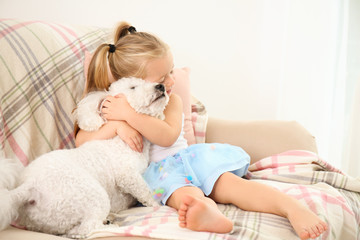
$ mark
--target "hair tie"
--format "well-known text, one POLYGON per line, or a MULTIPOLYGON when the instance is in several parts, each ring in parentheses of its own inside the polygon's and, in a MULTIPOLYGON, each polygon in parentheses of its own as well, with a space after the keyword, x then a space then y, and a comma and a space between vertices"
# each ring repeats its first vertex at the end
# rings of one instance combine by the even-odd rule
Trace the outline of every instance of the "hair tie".
POLYGON ((133 33, 137 32, 136 28, 132 26, 131 25, 128 29, 129 33, 133 33))
POLYGON ((109 48, 109 52, 111 53, 115 52, 116 48, 116 46, 112 44, 108 44, 109 48))

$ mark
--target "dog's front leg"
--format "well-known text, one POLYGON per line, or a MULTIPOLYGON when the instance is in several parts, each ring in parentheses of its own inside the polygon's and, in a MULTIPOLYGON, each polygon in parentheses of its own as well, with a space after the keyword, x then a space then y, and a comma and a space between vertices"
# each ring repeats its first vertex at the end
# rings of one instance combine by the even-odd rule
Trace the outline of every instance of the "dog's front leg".
POLYGON ((118 176, 117 181, 117 185, 125 192, 130 194, 135 198, 141 203, 146 206, 159 206, 160 204, 155 200, 151 191, 141 174, 135 171, 131 171, 134 173, 130 178, 127 171, 126 175, 118 176))

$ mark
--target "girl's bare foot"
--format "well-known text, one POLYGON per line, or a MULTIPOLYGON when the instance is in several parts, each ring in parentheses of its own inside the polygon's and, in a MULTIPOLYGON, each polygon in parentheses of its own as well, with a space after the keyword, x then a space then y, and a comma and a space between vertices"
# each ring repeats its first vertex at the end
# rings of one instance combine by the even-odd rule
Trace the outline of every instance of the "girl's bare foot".
POLYGON ((327 224, 324 222, 316 215, 310 210, 302 206, 301 207, 296 209, 296 210, 293 209, 287 216, 295 231, 302 240, 311 238, 313 239, 319 237, 323 232, 327 230, 327 224))
POLYGON ((215 204, 212 204, 204 199, 197 198, 190 195, 186 195, 182 200, 181 206, 178 211, 180 224, 179 223, 180 227, 187 228, 196 231, 204 231, 220 233, 227 233, 231 231, 233 227, 232 222, 222 214, 215 204))

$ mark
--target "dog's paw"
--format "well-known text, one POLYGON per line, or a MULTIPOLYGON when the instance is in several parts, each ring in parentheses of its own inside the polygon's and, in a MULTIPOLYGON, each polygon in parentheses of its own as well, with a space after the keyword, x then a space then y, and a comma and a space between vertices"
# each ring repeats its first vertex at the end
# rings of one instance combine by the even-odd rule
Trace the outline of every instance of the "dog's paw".
POLYGON ((161 206, 161 204, 153 198, 152 197, 148 199, 146 199, 148 200, 142 203, 144 206, 151 207, 156 207, 161 206))
POLYGON ((152 207, 157 207, 162 206, 159 202, 155 201, 152 205, 152 207))
POLYGON ((109 225, 114 223, 116 218, 116 215, 113 213, 109 213, 109 214, 105 220, 103 222, 104 225, 109 225))

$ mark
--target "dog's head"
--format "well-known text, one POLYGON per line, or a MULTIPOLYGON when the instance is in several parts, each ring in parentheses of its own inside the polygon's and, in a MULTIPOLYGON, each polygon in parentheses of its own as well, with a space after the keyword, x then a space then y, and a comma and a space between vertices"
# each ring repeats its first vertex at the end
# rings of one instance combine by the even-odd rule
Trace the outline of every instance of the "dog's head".
POLYGON ((137 112, 149 115, 163 120, 165 117, 163 112, 169 100, 169 98, 163 85, 158 83, 152 83, 136 78, 122 78, 111 84, 108 92, 102 91, 95 91, 90 93, 79 102, 76 110, 72 113, 80 128, 87 131, 92 131, 97 130, 107 121, 100 115, 102 103, 99 110, 99 103, 102 102, 107 95, 112 95, 114 96, 121 93, 125 95, 129 103, 137 112))
POLYGON ((164 119, 164 115, 163 112, 169 100, 169 96, 167 95, 166 90, 163 84, 155 83, 148 82, 138 78, 122 78, 111 84, 109 88, 109 94, 114 95, 120 94, 120 93, 125 95, 128 102, 135 110, 137 112, 145 114, 162 119, 164 119))

